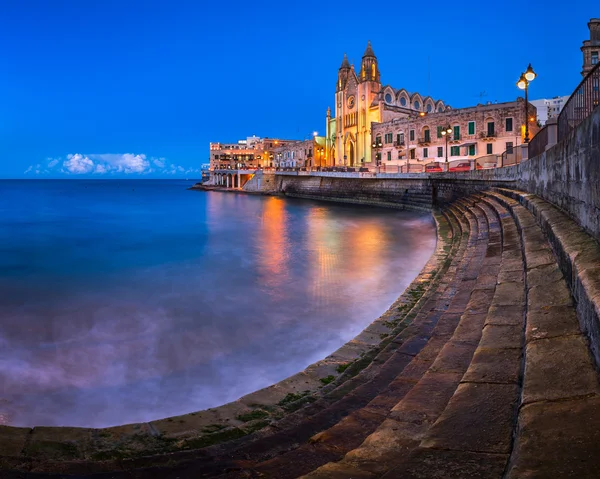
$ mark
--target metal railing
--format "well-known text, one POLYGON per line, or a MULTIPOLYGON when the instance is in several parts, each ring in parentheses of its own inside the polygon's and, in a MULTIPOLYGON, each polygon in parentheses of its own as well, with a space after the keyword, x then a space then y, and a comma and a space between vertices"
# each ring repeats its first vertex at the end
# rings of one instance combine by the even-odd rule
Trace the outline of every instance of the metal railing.
POLYGON ((479 136, 481 139, 488 138, 493 138, 497 137, 497 132, 493 131, 482 131, 479 136))
POLYGON ((594 109, 597 108, 600 102, 600 63, 593 68, 581 82, 567 101, 558 117, 558 142, 562 141, 569 133, 591 114, 594 109))
POLYGON ((548 144, 548 125, 545 125, 531 140, 528 145, 528 157, 531 158, 537 156, 545 151, 546 147, 548 144))
POLYGON ((503 167, 518 164, 522 161, 523 157, 523 149, 520 145, 518 146, 514 146, 506 150, 501 156, 501 163, 503 167))

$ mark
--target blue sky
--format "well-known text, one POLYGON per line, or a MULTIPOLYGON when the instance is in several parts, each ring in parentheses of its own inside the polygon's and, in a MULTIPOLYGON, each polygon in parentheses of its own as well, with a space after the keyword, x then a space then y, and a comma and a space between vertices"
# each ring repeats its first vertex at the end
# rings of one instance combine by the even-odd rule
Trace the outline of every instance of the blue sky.
POLYGON ((511 101, 521 93, 514 84, 530 61, 539 76, 530 87, 531 99, 570 94, 581 79, 581 43, 588 37, 587 20, 600 15, 597 1, 585 0, 573 3, 553 1, 452 2, 432 0, 426 4, 391 2, 325 2, 309 0, 303 2, 103 1, 14 1, 0 3, 0 178, 39 177, 194 176, 200 164, 208 161, 209 141, 232 141, 252 135, 301 139, 313 131, 324 132, 325 111, 333 102, 337 72, 345 51, 358 67, 368 39, 378 57, 383 83, 440 98, 456 108, 487 101, 511 101))

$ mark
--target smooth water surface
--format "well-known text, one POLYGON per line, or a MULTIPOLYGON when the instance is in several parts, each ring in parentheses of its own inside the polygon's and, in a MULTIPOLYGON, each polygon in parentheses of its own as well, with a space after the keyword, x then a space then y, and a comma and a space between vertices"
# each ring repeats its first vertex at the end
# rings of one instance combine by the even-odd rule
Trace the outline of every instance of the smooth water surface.
POLYGON ((187 191, 192 181, 111 180, 25 181, 0 181, 0 422, 19 426, 58 425, 98 427, 156 419, 217 406, 292 375, 338 348, 383 313, 418 273, 435 249, 435 227, 429 215, 358 206, 215 192, 187 191))

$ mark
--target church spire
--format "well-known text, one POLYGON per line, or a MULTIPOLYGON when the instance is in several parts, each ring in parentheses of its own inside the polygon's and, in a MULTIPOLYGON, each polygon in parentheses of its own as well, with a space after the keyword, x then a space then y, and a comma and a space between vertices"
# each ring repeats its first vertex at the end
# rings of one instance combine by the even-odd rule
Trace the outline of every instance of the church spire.
POLYGON ((370 81, 380 83, 380 73, 378 67, 378 62, 376 57, 373 51, 370 40, 368 44, 362 59, 361 68, 359 78, 361 82, 370 81))
POLYGON ((344 53, 344 56, 340 69, 349 68, 350 68, 350 65, 348 60, 347 55, 348 54, 344 53))
POLYGON ((344 58, 342 62, 341 66, 338 72, 337 91, 340 91, 344 89, 348 80, 348 77, 350 73, 351 68, 346 54, 344 54, 344 58))

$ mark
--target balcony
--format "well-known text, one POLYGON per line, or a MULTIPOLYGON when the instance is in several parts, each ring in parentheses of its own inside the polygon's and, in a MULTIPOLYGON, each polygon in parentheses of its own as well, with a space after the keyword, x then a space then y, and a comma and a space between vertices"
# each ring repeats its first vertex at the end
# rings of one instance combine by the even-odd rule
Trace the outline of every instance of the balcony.
POLYGON ((430 137, 427 137, 423 138, 418 138, 417 143, 420 146, 427 146, 431 144, 431 139, 430 137))
POLYGON ((480 139, 482 139, 484 141, 493 141, 497 137, 497 133, 494 131, 483 131, 485 132, 480 132, 480 139))
POLYGON ((398 147, 403 147, 405 146, 405 142, 403 141, 394 141, 393 146, 398 147))

